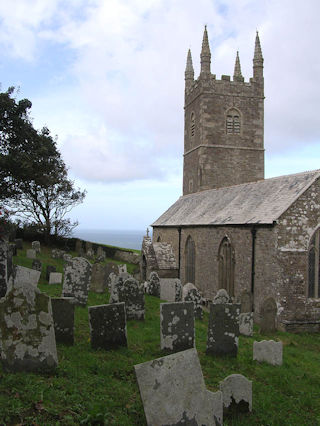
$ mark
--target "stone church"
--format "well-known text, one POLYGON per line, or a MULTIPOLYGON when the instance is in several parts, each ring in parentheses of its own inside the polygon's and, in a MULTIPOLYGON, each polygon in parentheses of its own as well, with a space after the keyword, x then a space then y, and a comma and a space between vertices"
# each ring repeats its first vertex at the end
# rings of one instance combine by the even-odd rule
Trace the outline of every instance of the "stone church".
POLYGON ((253 63, 253 77, 247 82, 242 75, 239 57, 237 52, 233 78, 224 74, 219 81, 211 71, 211 56, 207 31, 205 27, 201 55, 201 73, 195 81, 191 53, 189 49, 185 74, 185 116, 184 141, 183 195, 153 223, 153 237, 144 237, 142 251, 143 273, 145 277, 154 269, 163 277, 179 277, 183 283, 192 282, 202 291, 204 297, 212 300, 219 288, 225 288, 235 301, 241 302, 245 311, 252 310, 257 324, 264 312, 274 312, 277 329, 292 331, 320 331, 320 283, 319 255, 320 249, 320 170, 311 171, 264 180, 264 91, 263 58, 258 32, 256 36, 253 63))

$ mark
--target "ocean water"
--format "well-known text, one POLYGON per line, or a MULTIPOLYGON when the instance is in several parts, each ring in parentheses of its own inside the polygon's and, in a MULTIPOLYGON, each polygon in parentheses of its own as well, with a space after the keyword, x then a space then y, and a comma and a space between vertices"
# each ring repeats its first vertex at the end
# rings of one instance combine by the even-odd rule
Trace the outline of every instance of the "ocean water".
POLYGON ((73 232, 73 237, 83 239, 83 240, 98 243, 117 246, 118 247, 136 249, 140 250, 142 245, 143 238, 146 232, 145 230, 104 230, 78 229, 76 228, 73 232))

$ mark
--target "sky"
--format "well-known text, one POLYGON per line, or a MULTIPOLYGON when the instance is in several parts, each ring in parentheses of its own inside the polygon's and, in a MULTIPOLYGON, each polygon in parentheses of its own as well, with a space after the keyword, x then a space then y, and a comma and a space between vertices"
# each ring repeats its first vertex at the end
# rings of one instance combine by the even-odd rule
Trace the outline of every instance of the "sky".
POLYGON ((70 217, 79 221, 79 228, 94 229, 144 229, 157 219, 182 193, 184 73, 187 51, 191 49, 196 78, 199 73, 201 43, 205 24, 207 25, 211 52, 211 72, 220 78, 221 74, 232 75, 237 50, 239 50, 242 72, 247 82, 251 76, 255 34, 258 29, 264 58, 265 94, 265 120, 266 178, 320 168, 320 52, 320 2, 316 0, 295 1, 283 0, 121 0, 0 0, 0 81, 3 92, 10 86, 19 87, 19 98, 29 98, 32 103, 31 115, 36 128, 48 127, 53 135, 58 135, 58 145, 75 185, 88 191, 85 201, 71 212, 70 217))

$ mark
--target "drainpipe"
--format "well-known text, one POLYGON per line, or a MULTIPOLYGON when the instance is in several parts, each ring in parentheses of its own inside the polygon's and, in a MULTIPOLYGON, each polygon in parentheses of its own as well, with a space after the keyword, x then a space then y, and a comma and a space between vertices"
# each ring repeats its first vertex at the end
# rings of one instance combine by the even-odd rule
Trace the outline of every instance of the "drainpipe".
POLYGON ((254 295, 255 277, 255 250, 256 238, 256 234, 257 230, 253 227, 251 228, 252 240, 252 254, 251 273, 251 292, 253 297, 252 298, 253 312, 254 310, 254 295))
POLYGON ((181 227, 178 227, 179 239, 178 257, 178 277, 180 280, 180 269, 181 261, 180 257, 181 247, 181 227))

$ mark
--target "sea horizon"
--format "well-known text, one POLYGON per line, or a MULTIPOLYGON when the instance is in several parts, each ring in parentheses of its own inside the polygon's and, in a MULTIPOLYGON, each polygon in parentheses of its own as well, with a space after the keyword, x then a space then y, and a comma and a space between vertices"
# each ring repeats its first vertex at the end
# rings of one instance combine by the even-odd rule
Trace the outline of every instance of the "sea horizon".
POLYGON ((143 238, 146 234, 146 230, 126 230, 104 229, 97 229, 77 228, 72 232, 72 237, 81 239, 87 241, 115 246, 123 248, 127 248, 140 250, 142 245, 143 238))

